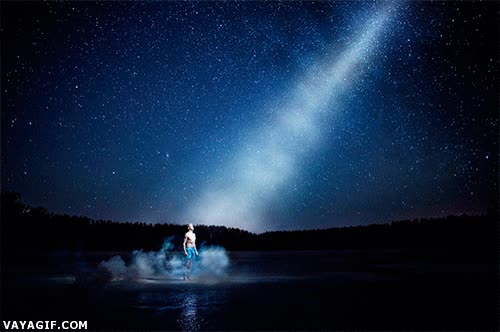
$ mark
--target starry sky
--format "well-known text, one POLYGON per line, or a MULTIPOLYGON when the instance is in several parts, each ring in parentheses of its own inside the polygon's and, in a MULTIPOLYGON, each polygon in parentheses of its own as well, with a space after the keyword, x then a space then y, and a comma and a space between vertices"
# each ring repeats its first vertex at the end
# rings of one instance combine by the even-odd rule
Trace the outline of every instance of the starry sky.
POLYGON ((1 2, 1 189, 20 192, 24 202, 58 213, 121 221, 215 224, 257 231, 322 228, 376 223, 410 218, 484 213, 498 198, 498 4, 494 2, 329 2, 325 1, 267 2, 1 2))

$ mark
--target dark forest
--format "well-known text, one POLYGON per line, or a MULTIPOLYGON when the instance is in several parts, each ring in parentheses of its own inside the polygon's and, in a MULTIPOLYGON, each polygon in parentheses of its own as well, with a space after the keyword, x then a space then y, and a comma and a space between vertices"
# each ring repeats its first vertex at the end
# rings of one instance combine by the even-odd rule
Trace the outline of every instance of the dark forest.
MULTIPOLYGON (((360 226, 294 231, 278 231, 255 234, 244 230, 222 226, 197 225, 196 232, 201 245, 219 245, 231 251, 244 250, 314 250, 337 249, 398 249, 403 248, 440 249, 451 249, 469 255, 493 256, 496 252, 498 236, 496 210, 492 208, 487 215, 475 216, 465 215, 436 218, 394 221, 383 224, 372 224, 360 226)), ((108 220, 96 220, 86 217, 55 214, 42 207, 32 207, 23 203, 20 194, 13 192, 2 192, 2 250, 4 262, 19 259, 33 252, 42 252, 52 250, 93 251, 127 251, 137 249, 156 251, 160 249, 164 239, 169 238, 180 250, 186 225, 168 224, 151 224, 140 222, 116 222, 108 220)))

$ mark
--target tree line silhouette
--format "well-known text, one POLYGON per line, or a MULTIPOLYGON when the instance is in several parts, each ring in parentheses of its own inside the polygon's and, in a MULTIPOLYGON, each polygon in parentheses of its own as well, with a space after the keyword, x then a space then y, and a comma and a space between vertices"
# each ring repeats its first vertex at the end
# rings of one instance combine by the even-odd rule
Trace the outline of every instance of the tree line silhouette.
MULTIPOLYGON (((256 234, 240 229, 221 226, 211 226, 199 225, 195 228, 200 245, 219 245, 229 250, 314 250, 337 249, 380 249, 403 248, 451 248, 473 254, 487 252, 493 254, 497 252, 498 229, 497 224, 498 214, 496 208, 492 208, 486 215, 476 216, 462 215, 437 218, 394 221, 390 223, 323 229, 292 231, 276 231, 256 234)), ((1 235, 3 260, 7 261, 34 251, 41 252, 49 250, 102 251, 159 250, 164 240, 169 237, 175 246, 180 249, 186 229, 185 225, 169 224, 149 224, 141 222, 113 222, 109 220, 96 220, 86 217, 52 213, 42 207, 34 207, 24 204, 19 193, 13 192, 1 192, 1 235)))

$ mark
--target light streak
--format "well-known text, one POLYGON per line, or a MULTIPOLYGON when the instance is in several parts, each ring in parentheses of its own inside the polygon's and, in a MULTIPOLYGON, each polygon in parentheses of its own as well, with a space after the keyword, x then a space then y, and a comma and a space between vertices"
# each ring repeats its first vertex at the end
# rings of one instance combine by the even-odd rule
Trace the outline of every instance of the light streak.
POLYGON ((189 221, 199 224, 224 225, 255 231, 261 231, 267 228, 262 215, 268 204, 279 192, 280 187, 295 175, 300 161, 321 138, 321 121, 326 119, 325 112, 331 112, 332 104, 336 97, 342 94, 359 71, 357 67, 369 59, 377 45, 377 40, 388 25, 388 21, 394 11, 393 6, 388 5, 369 20, 350 47, 334 59, 327 58, 313 66, 308 75, 297 83, 295 88, 291 93, 290 101, 276 111, 273 119, 255 131, 256 135, 250 135, 232 159, 227 171, 219 181, 207 186, 189 208, 186 217, 189 221))

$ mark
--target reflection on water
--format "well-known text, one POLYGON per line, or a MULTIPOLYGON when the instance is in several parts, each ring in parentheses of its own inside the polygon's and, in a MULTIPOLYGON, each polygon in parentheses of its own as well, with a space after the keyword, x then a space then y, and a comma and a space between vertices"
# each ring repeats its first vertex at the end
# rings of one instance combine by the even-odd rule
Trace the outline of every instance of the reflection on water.
POLYGON ((3 308, 10 310, 4 317, 24 317, 36 319, 41 316, 64 319, 74 316, 93 323, 92 328, 98 330, 174 330, 191 331, 236 330, 427 330, 438 328, 442 330, 498 330, 496 299, 497 265, 493 263, 462 262, 456 255, 443 256, 440 262, 435 262, 436 253, 373 251, 284 252, 233 252, 229 274, 214 280, 200 276, 189 282, 167 276, 112 281, 105 286, 88 283, 74 285, 75 279, 61 274, 48 274, 25 270, 3 273, 1 277, 8 278, 8 286, 2 289, 3 308))
POLYGON ((171 288, 159 287, 154 289, 139 291, 132 301, 133 308, 143 310, 142 315, 148 316, 159 321, 170 321, 170 329, 186 331, 194 331, 207 330, 212 324, 208 318, 211 314, 227 307, 228 298, 226 288, 214 285, 209 286, 183 282, 171 288))
POLYGON ((201 321, 199 317, 198 311, 199 301, 199 296, 195 293, 191 291, 188 291, 183 294, 184 297, 182 301, 182 309, 178 322, 180 326, 181 330, 190 331, 199 331, 201 327, 201 321))

